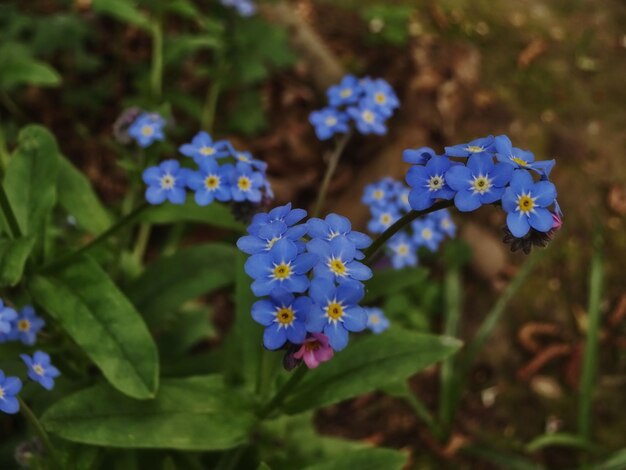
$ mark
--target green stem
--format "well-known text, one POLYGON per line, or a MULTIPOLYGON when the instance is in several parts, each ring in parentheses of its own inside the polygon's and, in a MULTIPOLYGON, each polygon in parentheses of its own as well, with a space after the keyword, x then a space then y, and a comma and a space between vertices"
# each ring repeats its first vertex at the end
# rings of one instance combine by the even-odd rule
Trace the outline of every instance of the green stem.
POLYGON ((222 85, 222 77, 221 77, 223 65, 222 66, 223 61, 220 57, 218 64, 218 70, 216 77, 207 91, 207 95, 205 101, 202 111, 201 118, 201 125, 204 130, 210 134, 212 133, 217 105, 222 85))
POLYGON ((260 419, 265 419, 276 409, 281 406, 284 400, 291 391, 293 391, 294 386, 300 382, 305 376, 309 368, 301 364, 291 376, 283 385, 276 394, 264 408, 260 411, 259 416, 260 419))
POLYGON ((6 140, 4 133, 4 131, 0 129, 0 175, 4 175, 9 163, 10 158, 10 154, 7 147, 6 140))
POLYGON ((585 441, 591 441, 592 421, 592 397, 596 375, 599 338, 600 306, 603 287, 603 268, 602 239, 599 229, 594 240, 594 251, 591 268, 589 291, 588 322, 585 347, 579 391, 580 395, 578 411, 578 432, 585 441))
POLYGON ((374 241, 370 247, 364 250, 365 258, 363 262, 367 264, 371 262, 373 257, 384 244, 389 239, 403 228, 414 220, 420 217, 433 212, 452 206, 453 201, 444 200, 436 203, 429 208, 421 211, 416 211, 414 210, 406 214, 389 227, 374 241))
POLYGON ((417 415, 427 426, 434 435, 439 436, 442 434, 440 425, 439 424, 423 402, 411 392, 405 396, 405 400, 409 403, 417 415))
POLYGON ((163 58, 163 33, 161 21, 160 19, 155 19, 152 24, 152 54, 151 77, 151 88, 153 96, 157 102, 160 102, 162 95, 163 58))
POLYGON ((133 256, 138 263, 141 264, 147 248, 151 232, 151 224, 147 223, 142 223, 139 228, 139 230, 133 251, 133 256))
POLYGON ((351 132, 348 132, 339 139, 333 152, 330 157, 318 196, 312 215, 312 217, 318 217, 323 206, 330 183, 338 165, 339 160, 351 136, 351 132))
POLYGON ((4 217, 10 235, 13 240, 22 236, 20 227, 13 211, 9 200, 5 190, 2 184, 0 184, 0 208, 4 217))
POLYGON ((50 458, 53 462, 56 461, 56 451, 52 445, 48 435, 44 429, 40 422, 27 404, 19 397, 18 398, 20 406, 20 412, 34 429, 36 433, 39 437, 50 458))

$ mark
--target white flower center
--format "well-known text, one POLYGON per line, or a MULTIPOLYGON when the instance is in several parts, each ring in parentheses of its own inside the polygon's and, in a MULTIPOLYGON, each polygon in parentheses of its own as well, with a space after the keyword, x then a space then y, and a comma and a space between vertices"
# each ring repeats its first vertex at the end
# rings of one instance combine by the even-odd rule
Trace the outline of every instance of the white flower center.
POLYGON ((171 189, 175 186, 176 178, 170 174, 166 174, 161 178, 160 182, 161 188, 167 190, 171 189))
POLYGON ((429 178, 426 186, 429 190, 430 191, 434 191, 442 189, 445 183, 445 180, 442 173, 442 175, 434 175, 429 178))
POLYGON ((487 176, 480 174, 474 177, 470 182, 471 188, 474 194, 478 193, 482 195, 490 191, 493 185, 492 180, 487 176))

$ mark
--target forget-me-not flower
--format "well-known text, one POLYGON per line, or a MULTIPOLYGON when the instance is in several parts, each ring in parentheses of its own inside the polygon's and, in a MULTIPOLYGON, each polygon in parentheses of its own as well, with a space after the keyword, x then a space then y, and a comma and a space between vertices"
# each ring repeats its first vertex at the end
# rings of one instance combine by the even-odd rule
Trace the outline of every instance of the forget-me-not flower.
POLYGON ((334 135, 338 133, 347 133, 349 130, 347 114, 331 107, 328 107, 321 110, 312 112, 309 117, 310 123, 314 126, 317 137, 321 140, 325 140, 329 139, 334 135))
POLYGON ((390 241, 386 244, 391 252, 391 262, 394 269, 401 269, 405 267, 409 267, 416 266, 418 262, 415 245, 409 236, 404 232, 400 232, 392 237, 390 241))
POLYGON ((165 125, 165 121, 162 117, 155 113, 146 113, 144 112, 138 116, 128 129, 128 135, 132 137, 137 142, 140 147, 145 148, 149 146, 156 141, 163 141, 165 138, 163 131, 165 125))
POLYGON ((20 356, 28 368, 28 377, 32 380, 39 383, 43 387, 48 390, 52 390, 54 386, 54 379, 58 377, 60 374, 59 370, 51 364, 50 357, 47 353, 40 351, 35 351, 32 357, 22 353, 20 356))
POLYGON ((468 143, 445 147, 445 154, 450 157, 468 157, 473 155, 484 154, 492 155, 495 152, 494 137, 491 135, 483 138, 476 139, 468 143))
POLYGON ((346 237, 340 236, 328 241, 318 238, 312 239, 307 245, 307 251, 316 255, 319 260, 314 269, 314 276, 321 278, 325 278, 341 282, 351 279, 359 281, 364 281, 372 278, 372 272, 370 268, 360 262, 355 260, 357 250, 354 244, 346 237))
POLYGON ((499 161, 509 164, 518 169, 531 169, 542 175, 548 176, 555 162, 554 160, 542 161, 535 161, 535 157, 533 153, 529 151, 514 147, 510 139, 505 135, 500 135, 495 138, 495 142, 496 156, 499 161))
POLYGON ((378 79, 374 80, 370 79, 364 79, 361 84, 362 88, 365 93, 364 101, 373 109, 383 116, 386 117, 390 117, 395 109, 399 107, 399 101, 393 89, 388 82, 382 79, 378 79))
POLYGON ((37 334, 45 326, 45 321, 40 317, 36 313, 32 306, 24 306, 19 312, 13 323, 10 333, 8 335, 8 339, 15 340, 19 340, 26 345, 35 345, 37 334))
POLYGON ((175 160, 165 160, 157 166, 147 168, 143 173, 143 180, 148 186, 145 195, 148 202, 154 205, 161 204, 167 200, 174 204, 184 204, 186 197, 185 189, 186 185, 187 170, 181 169, 179 162, 175 160))
POLYGON ((229 143, 225 140, 214 142, 211 136, 206 131, 199 131, 193 138, 191 143, 184 144, 179 147, 179 151, 184 155, 193 159, 196 163, 200 164, 204 160, 210 158, 222 158, 230 155, 229 143))
POLYGON ((359 79, 352 75, 345 75, 339 85, 330 86, 327 92, 330 106, 335 107, 357 103, 359 101, 362 91, 359 79))
POLYGON ((375 334, 379 334, 389 328, 390 324, 389 320, 386 317, 380 308, 371 307, 363 309, 366 311, 368 318, 367 324, 367 328, 375 334))
POLYGON ((359 132, 363 134, 371 134, 384 135, 387 131, 384 116, 377 111, 373 106, 365 103, 361 103, 357 106, 351 107, 347 109, 347 113, 354 121, 359 132))
POLYGON ((18 315, 14 309, 7 306, 3 303, 2 299, 0 299, 0 334, 9 334, 12 329, 12 323, 17 319, 18 315))
POLYGON ((18 412, 20 407, 19 402, 16 395, 21 391, 22 383, 20 379, 16 377, 9 377, 5 376, 4 371, 0 370, 0 411, 9 414, 14 414, 18 412))
POLYGON ((195 201, 200 206, 205 206, 211 203, 216 199, 223 202, 231 200, 230 173, 233 169, 232 165, 224 165, 220 166, 214 158, 205 158, 199 162, 199 170, 195 172, 188 172, 186 182, 188 187, 195 191, 195 201))
POLYGON ((407 173, 406 177, 406 181, 412 189, 409 195, 409 200, 411 207, 415 210, 424 210, 432 206, 436 199, 452 199, 455 193, 448 185, 445 177, 446 173, 453 164, 446 156, 437 156, 432 158, 423 166, 412 166, 407 173))
POLYGON ((233 200, 238 202, 247 201, 258 203, 262 198, 261 190, 264 184, 265 179, 263 175, 259 172, 254 171, 250 165, 240 162, 230 171, 231 177, 230 185, 233 200))

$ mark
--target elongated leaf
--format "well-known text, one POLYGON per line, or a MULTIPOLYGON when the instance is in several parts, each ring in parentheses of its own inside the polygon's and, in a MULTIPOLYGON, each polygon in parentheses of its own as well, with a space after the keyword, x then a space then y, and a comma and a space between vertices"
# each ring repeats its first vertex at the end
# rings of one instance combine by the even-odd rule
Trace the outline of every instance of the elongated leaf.
POLYGON ((94 0, 92 6, 94 11, 111 16, 123 22, 127 23, 145 30, 150 30, 151 24, 149 18, 138 9, 135 3, 131 0, 94 0))
POLYGON ((401 452, 389 449, 377 448, 372 448, 355 451, 341 456, 326 460, 314 465, 306 467, 306 470, 344 470, 348 469, 369 470, 377 470, 381 469, 390 470, 401 470, 404 466, 408 457, 401 452))
POLYGON ((593 470, 623 470, 626 466, 626 449, 623 449, 613 454, 606 460, 600 463, 598 463, 590 467, 593 470))
POLYGON ((130 448, 162 448, 204 451, 226 449, 246 442, 248 433, 255 421, 248 398, 225 385, 220 375, 212 375, 175 379, 164 379, 155 400, 137 401, 123 396, 105 384, 80 391, 65 398, 48 409, 41 420, 47 430, 71 441, 102 446, 130 448))
POLYGON ((34 245, 34 239, 30 237, 13 240, 0 240, 0 287, 7 286, 15 286, 21 279, 26 261, 34 245))
POLYGON ((452 338, 390 330, 383 334, 370 336, 356 341, 330 361, 317 369, 309 371, 307 375, 293 390, 285 404, 287 412, 294 413, 335 403, 382 387, 387 384, 406 379, 433 363, 443 359, 458 350, 461 345, 459 341, 452 338))
POLYGON ((142 221, 149 222, 155 224, 167 224, 175 222, 195 222, 210 225, 243 233, 245 230, 245 225, 235 219, 228 206, 218 203, 214 203, 204 207, 199 206, 191 199, 184 205, 179 205, 167 204, 151 207, 142 214, 142 221))
POLYGON ((594 451, 594 445, 579 435, 564 433, 554 433, 539 436, 531 441, 526 447, 528 452, 535 452, 544 448, 556 446, 559 447, 569 447, 594 451))
POLYGON ((19 85, 54 86, 61 84, 61 77, 51 66, 32 57, 29 49, 17 43, 5 43, 0 48, 0 90, 8 91, 19 85))
POLYGON ((427 272, 424 268, 418 267, 416 268, 408 268, 400 270, 388 269, 377 271, 375 276, 371 280, 366 283, 366 295, 363 302, 367 304, 371 303, 385 296, 388 296, 403 289, 414 285, 419 284, 425 280, 427 276, 427 272))
POLYGON ((60 205, 67 211, 67 213, 75 218, 79 226, 95 235, 102 233, 111 226, 112 220, 110 215, 100 202, 89 181, 70 161, 63 157, 59 158, 58 190, 58 196, 60 205))
POLYGON ((496 468, 504 470, 546 470, 544 467, 523 456, 509 452, 498 451, 484 446, 471 445, 464 448, 464 452, 485 460, 494 464, 496 468))
POLYGON ((21 130, 18 137, 19 145, 10 160, 4 180, 4 187, 23 235, 36 235, 43 229, 49 214, 56 202, 56 181, 59 161, 57 144, 52 134, 42 126, 32 125, 21 130))
POLYGON ((161 258, 150 266, 127 290, 129 297, 151 327, 159 327, 168 314, 173 314, 184 302, 234 283, 236 251, 231 245, 214 243, 181 249, 171 256, 161 258))
POLYGON ((46 309, 60 324, 101 370, 109 382, 120 391, 135 398, 152 398, 157 390, 159 365, 156 346, 144 322, 129 300, 122 294, 97 263, 86 257, 82 257, 53 275, 37 275, 30 284, 30 290, 36 302, 46 309))

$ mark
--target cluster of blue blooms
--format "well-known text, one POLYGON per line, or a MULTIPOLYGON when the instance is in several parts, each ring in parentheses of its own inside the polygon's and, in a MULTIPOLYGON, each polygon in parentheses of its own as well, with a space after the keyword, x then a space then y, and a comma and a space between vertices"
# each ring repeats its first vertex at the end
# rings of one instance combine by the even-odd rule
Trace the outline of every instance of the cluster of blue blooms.
POLYGON ((195 202, 202 207, 216 201, 225 201, 260 203, 263 197, 273 198, 271 187, 266 176, 267 165, 262 161, 254 159, 250 152, 236 150, 228 140, 214 141, 206 132, 201 131, 188 143, 181 146, 178 152, 193 160, 197 166, 196 170, 184 167, 176 160, 170 159, 148 168, 143 172, 143 180, 147 185, 146 198, 149 203, 155 205, 168 201, 174 204, 182 204, 186 201, 187 188, 194 192, 195 202))
MULTIPOLYGON (((387 244, 386 249, 394 268, 399 269, 410 266, 415 266, 418 262, 417 252, 420 247, 424 247, 429 250, 435 252, 446 237, 454 237, 456 230, 456 226, 452 220, 449 213, 445 208, 415 220, 402 231, 393 236, 387 244)), ((400 181, 387 177, 366 187, 363 195, 362 202, 369 206, 372 217, 368 224, 368 230, 372 233, 379 234, 383 232, 404 215, 411 211, 409 200, 410 189, 400 181)))
POLYGON ((314 126, 317 137, 321 140, 326 140, 337 134, 344 134, 348 132, 350 127, 350 120, 353 120, 358 132, 365 134, 372 134, 382 135, 387 132, 385 121, 393 115, 395 109, 399 107, 399 100, 389 83, 382 79, 372 79, 368 77, 360 79, 352 75, 345 75, 340 84, 330 87, 327 92, 329 105, 321 110, 312 112, 308 120, 314 126))
POLYGON ((537 161, 531 152, 514 147, 507 135, 489 136, 466 143, 445 148, 444 155, 438 155, 428 147, 404 151, 403 159, 412 165, 405 178, 411 188, 408 198, 411 209, 424 210, 432 206, 437 199, 452 200, 460 211, 466 212, 475 210, 484 204, 499 203, 507 214, 506 224, 513 237, 522 238, 533 232, 547 233, 560 227, 562 214, 556 200, 556 187, 548 180, 555 160, 537 161))
MULTIPOLYGON (((362 250, 371 245, 371 239, 365 234, 352 230, 349 220, 336 214, 330 214, 324 219, 312 218, 302 223, 308 213, 301 209, 294 209, 288 204, 264 213, 256 214, 247 230, 249 235, 241 237, 236 244, 240 250, 250 255, 245 265, 246 272, 253 280, 251 288, 255 295, 263 298, 252 306, 252 318, 265 327, 264 338, 264 347, 274 350, 286 346, 292 348, 298 345, 307 350, 314 347, 323 347, 327 338, 331 348, 335 351, 343 350, 348 343, 349 332, 359 332, 366 328, 368 319, 367 312, 358 304, 364 295, 364 281, 372 277, 372 270, 359 261, 364 258, 362 250)), ((306 358, 306 350, 298 353, 306 358)))
POLYGON ((236 9, 240 16, 249 16, 253 15, 256 11, 256 7, 254 3, 250 0, 221 0, 221 4, 227 7, 230 7, 236 9))
MULTIPOLYGON (((18 312, 14 309, 8 306, 0 298, 0 343, 11 341, 20 341, 24 344, 30 346, 34 345, 38 334, 45 324, 44 320, 37 316, 35 310, 30 306, 26 306, 18 312)), ((51 364, 49 355, 41 351, 35 351, 34 355, 21 354, 20 356, 27 367, 27 374, 30 379, 38 383, 47 390, 51 390, 54 386, 54 379, 60 375, 58 369, 51 364)), ((22 382, 18 377, 8 376, 0 369, 0 411, 10 414, 18 413, 20 407, 17 396, 22 388, 22 382)))

